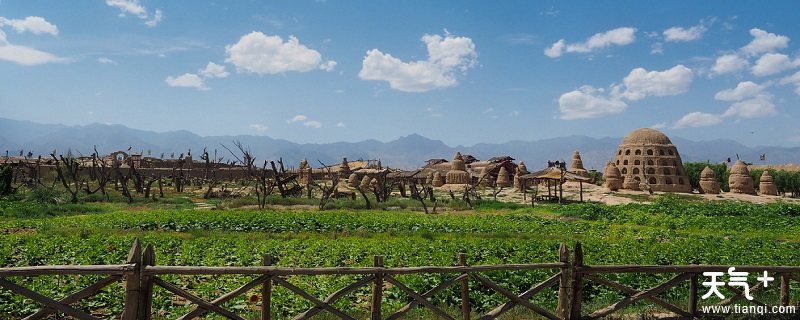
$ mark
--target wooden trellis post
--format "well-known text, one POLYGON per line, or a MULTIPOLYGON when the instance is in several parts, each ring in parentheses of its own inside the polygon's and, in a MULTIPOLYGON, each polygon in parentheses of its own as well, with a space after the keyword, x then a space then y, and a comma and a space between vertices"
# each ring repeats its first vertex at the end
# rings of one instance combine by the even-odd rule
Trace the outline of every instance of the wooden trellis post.
POLYGON ((689 284, 690 291, 689 295, 688 310, 691 315, 698 315, 698 296, 699 298, 698 289, 698 277, 697 273, 693 273, 689 279, 690 283, 689 284))
POLYGON ((780 287, 780 306, 789 306, 790 302, 790 298, 789 294, 790 288, 790 275, 787 273, 782 273, 780 276, 781 280, 780 287))
POLYGON ((565 265, 560 268, 560 274, 558 298, 558 305, 556 311, 557 316, 563 319, 567 319, 569 315, 570 301, 570 275, 569 254, 568 249, 565 243, 561 243, 559 251, 559 261, 565 265))
MULTIPOLYGON (((461 304, 462 320, 469 320, 470 316, 471 308, 469 298, 469 278, 465 277, 461 282, 461 304)), ((467 266, 467 258, 466 253, 459 253, 459 265, 463 266, 467 266)))
POLYGON ((127 262, 135 265, 133 273, 126 276, 125 281, 125 291, 126 289, 123 314, 121 318, 123 320, 137 320, 138 315, 141 290, 140 289, 142 254, 141 245, 137 237, 129 252, 127 262))
POLYGON ((576 242, 573 253, 573 260, 571 263, 571 286, 570 317, 567 319, 581 319, 582 299, 582 276, 578 271, 579 268, 583 267, 583 256, 581 244, 580 242, 576 242))
MULTIPOLYGON (((150 275, 142 275, 141 277, 139 301, 138 304, 139 309, 138 314, 138 319, 147 320, 151 320, 152 316, 153 283, 154 276, 150 275)), ((148 244, 142 256, 141 271, 143 271, 148 266, 154 266, 156 261, 154 250, 152 244, 148 244)))
MULTIPOLYGON (((269 275, 264 282, 262 286, 261 292, 262 296, 261 319, 263 320, 267 320, 271 319, 271 299, 272 283, 272 279, 269 275)), ((263 255, 263 266, 271 266, 273 262, 273 258, 270 254, 263 255)))
MULTIPOLYGON (((371 320, 378 320, 382 319, 381 312, 381 307, 383 288, 383 273, 375 273, 375 278, 373 286, 372 301, 371 320)), ((374 267, 383 267, 383 256, 376 255, 374 258, 374 267)))

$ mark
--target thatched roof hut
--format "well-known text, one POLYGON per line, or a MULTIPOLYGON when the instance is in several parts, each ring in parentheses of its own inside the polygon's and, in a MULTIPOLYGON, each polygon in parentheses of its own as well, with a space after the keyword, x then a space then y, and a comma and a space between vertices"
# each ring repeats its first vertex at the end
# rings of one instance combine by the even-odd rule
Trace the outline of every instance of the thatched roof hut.
POLYGON ((714 171, 707 165, 700 173, 700 180, 699 182, 700 188, 699 192, 707 194, 720 194, 721 192, 720 184, 718 180, 714 171))
POLYGON ((604 186, 610 190, 615 191, 619 190, 622 186, 622 177, 620 171, 617 167, 614 162, 609 161, 606 166, 604 173, 604 186))
POLYGON ((759 193, 762 195, 778 195, 777 187, 774 182, 774 178, 770 174, 769 170, 764 170, 760 178, 759 189, 759 193))
POLYGON ((749 170, 746 164, 742 160, 737 160, 730 170, 731 172, 729 179, 730 193, 748 194, 755 195, 754 181, 750 175, 749 170))

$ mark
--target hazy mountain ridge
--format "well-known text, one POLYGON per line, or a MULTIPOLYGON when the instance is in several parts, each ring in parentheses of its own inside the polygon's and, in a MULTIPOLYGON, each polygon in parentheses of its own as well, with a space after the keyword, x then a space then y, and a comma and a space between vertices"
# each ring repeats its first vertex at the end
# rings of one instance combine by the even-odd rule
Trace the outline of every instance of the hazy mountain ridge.
MULTIPOLYGON (((519 160, 524 160, 532 170, 540 168, 549 160, 570 160, 573 150, 580 150, 586 169, 602 169, 606 161, 613 159, 620 138, 595 138, 584 136, 572 136, 530 141, 511 141, 503 143, 479 143, 472 146, 450 147, 443 142, 414 134, 386 142, 372 140, 319 144, 311 143, 303 144, 262 136, 243 135, 237 136, 200 136, 187 131, 176 131, 160 133, 129 128, 121 125, 92 124, 83 126, 48 125, 0 118, 0 151, 8 150, 11 155, 16 155, 20 149, 47 156, 54 149, 64 152, 69 149, 84 155, 90 155, 94 144, 102 154, 132 148, 132 152, 149 151, 153 157, 159 157, 163 152, 167 158, 174 152, 176 156, 190 150, 197 158, 205 146, 212 154, 215 148, 218 157, 233 158, 222 144, 235 151, 232 141, 236 140, 249 147, 259 163, 266 159, 272 160, 282 157, 287 165, 296 166, 302 158, 308 158, 312 165, 318 165, 317 160, 330 164, 338 163, 343 156, 352 159, 381 159, 384 165, 403 168, 417 168, 426 160, 432 158, 450 158, 457 151, 483 159, 500 155, 509 155, 519 160)), ((768 163, 800 163, 800 148, 792 148, 768 146, 758 147, 749 147, 732 140, 721 139, 706 141, 693 141, 677 137, 672 137, 684 161, 703 161, 720 162, 730 158, 735 159, 737 152, 744 161, 759 163, 759 154, 766 153, 768 163)))

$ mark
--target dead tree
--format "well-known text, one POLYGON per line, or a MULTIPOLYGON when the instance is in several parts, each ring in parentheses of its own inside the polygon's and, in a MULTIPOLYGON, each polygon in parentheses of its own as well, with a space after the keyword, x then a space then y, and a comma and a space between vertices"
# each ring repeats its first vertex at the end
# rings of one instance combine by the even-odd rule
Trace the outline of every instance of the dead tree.
POLYGON ((92 166, 90 174, 90 179, 97 182, 98 184, 97 188, 91 191, 88 182, 85 186, 85 192, 88 194, 93 194, 100 191, 107 201, 109 200, 109 196, 105 188, 108 183, 111 179, 112 171, 105 158, 100 157, 95 145, 92 157, 92 166))
POLYGON ((128 183, 130 176, 129 177, 130 170, 123 170, 122 166, 122 162, 118 159, 112 159, 112 167, 116 175, 115 186, 119 185, 121 187, 122 191, 121 190, 122 195, 128 198, 128 203, 133 203, 133 198, 129 188, 128 183))
POLYGON ((271 168, 274 176, 275 184, 282 198, 299 196, 302 192, 302 188, 297 181, 298 174, 286 171, 281 157, 279 158, 277 167, 274 161, 270 161, 271 168))
POLYGON ((438 205, 438 201, 435 197, 432 186, 423 183, 421 186, 422 190, 420 191, 419 187, 416 181, 412 179, 410 187, 411 189, 411 198, 415 199, 420 202, 426 214, 430 213, 435 214, 438 205), (432 205, 432 209, 429 213, 428 205, 425 200, 429 198, 432 205))
POLYGON ((314 186, 320 189, 321 195, 318 207, 321 212, 325 209, 325 205, 333 198, 337 196, 336 194, 338 189, 339 178, 338 173, 332 173, 330 167, 318 160, 322 167, 326 172, 327 176, 331 177, 331 185, 329 186, 324 183, 319 183, 315 181, 313 183, 314 186))
POLYGON ((55 168, 57 172, 58 179, 62 184, 65 190, 69 192, 71 196, 71 201, 73 204, 78 203, 78 194, 83 184, 83 180, 80 175, 81 171, 80 164, 70 151, 68 151, 66 157, 63 155, 56 156, 54 151, 51 155, 55 162, 55 168))

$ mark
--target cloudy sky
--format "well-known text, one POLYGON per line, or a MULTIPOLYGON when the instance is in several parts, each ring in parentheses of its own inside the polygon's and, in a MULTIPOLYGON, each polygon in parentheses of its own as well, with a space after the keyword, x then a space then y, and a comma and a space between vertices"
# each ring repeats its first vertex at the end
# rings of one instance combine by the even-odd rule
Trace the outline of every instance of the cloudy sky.
POLYGON ((620 137, 638 127, 658 127, 670 135, 695 139, 731 138, 749 145, 800 146, 800 27, 798 2, 676 1, 657 5, 640 1, 591 2, 503 1, 363 1, 309 0, 271 2, 253 1, 206 1, 109 0, 77 1, 0 0, 0 117, 63 124, 113 123, 154 131, 188 130, 203 135, 265 135, 300 142, 358 141, 371 138, 386 141, 415 132, 453 145, 538 139, 571 135, 620 137))

